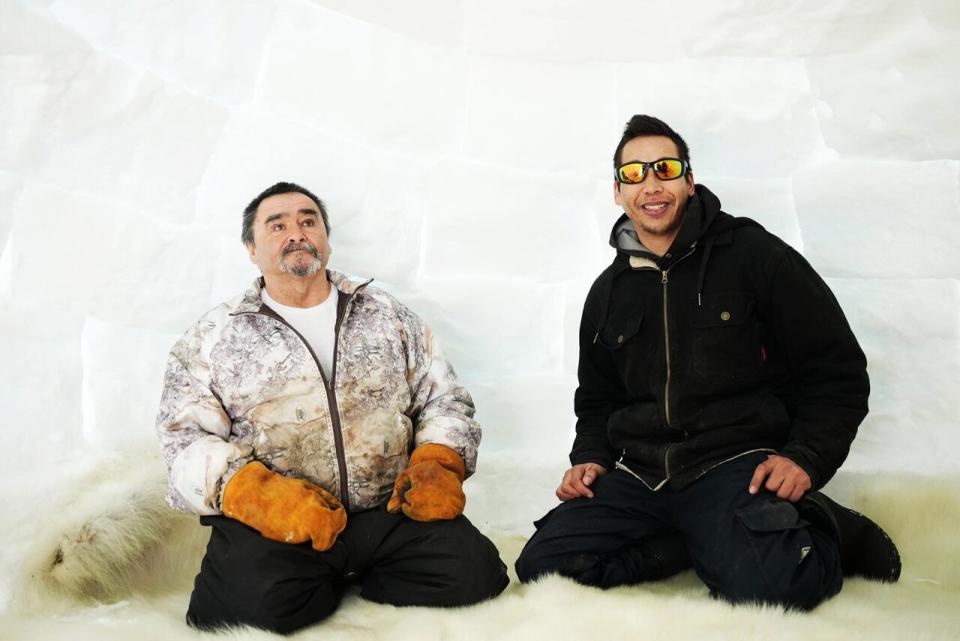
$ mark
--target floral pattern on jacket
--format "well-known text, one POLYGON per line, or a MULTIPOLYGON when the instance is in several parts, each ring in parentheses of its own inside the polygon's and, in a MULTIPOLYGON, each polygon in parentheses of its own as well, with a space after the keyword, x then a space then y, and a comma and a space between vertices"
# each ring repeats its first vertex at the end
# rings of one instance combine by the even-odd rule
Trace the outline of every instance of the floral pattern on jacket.
POLYGON ((167 501, 175 509, 200 514, 219 514, 222 489, 238 469, 255 458, 282 474, 310 480, 342 498, 350 511, 373 508, 387 499, 413 448, 427 442, 451 447, 463 457, 469 474, 474 471, 481 430, 475 419, 472 397, 458 382, 433 333, 416 315, 383 290, 350 281, 336 271, 327 273, 345 303, 339 323, 332 386, 326 379, 305 340, 260 300, 261 278, 241 296, 208 312, 176 342, 169 356, 156 427, 170 475, 167 501))

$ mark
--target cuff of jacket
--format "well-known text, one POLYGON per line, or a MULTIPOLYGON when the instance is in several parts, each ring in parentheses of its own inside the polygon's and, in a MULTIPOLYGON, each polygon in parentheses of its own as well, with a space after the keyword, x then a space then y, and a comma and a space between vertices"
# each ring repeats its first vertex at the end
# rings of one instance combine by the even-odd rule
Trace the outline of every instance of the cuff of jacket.
POLYGON ((237 472, 243 467, 255 459, 251 456, 236 459, 229 463, 225 472, 221 479, 217 495, 217 509, 222 515, 223 496, 228 483, 237 472))
POLYGON ((791 460, 798 465, 807 473, 811 480, 811 490, 820 490, 837 470, 826 470, 823 460, 810 448, 797 442, 789 442, 782 448, 779 454, 791 460))
POLYGON ((614 461, 613 457, 607 454, 598 452, 583 452, 575 454, 571 453, 570 458, 571 465, 576 465, 590 463, 598 464, 604 467, 610 472, 614 466, 614 461))

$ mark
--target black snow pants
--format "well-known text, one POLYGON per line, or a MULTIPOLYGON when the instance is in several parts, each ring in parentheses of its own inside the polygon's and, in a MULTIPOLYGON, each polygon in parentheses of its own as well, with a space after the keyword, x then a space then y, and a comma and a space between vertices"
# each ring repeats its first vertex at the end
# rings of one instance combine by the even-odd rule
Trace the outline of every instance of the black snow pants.
POLYGON ((562 503, 534 524, 538 528, 515 563, 518 577, 525 582, 553 572, 589 585, 604 587, 661 579, 691 565, 713 595, 734 602, 761 602, 808 610, 840 591, 843 579, 837 533, 818 518, 819 509, 806 510, 804 499, 794 505, 763 489, 751 496, 747 488, 757 465, 767 458, 764 452, 742 456, 719 466, 683 489, 674 489, 668 484, 655 493, 630 473, 618 469, 596 479, 592 487, 594 498, 581 497, 562 503))
POLYGON ((285 634, 321 621, 335 611, 348 584, 357 582, 362 598, 392 605, 463 606, 497 596, 508 584, 506 569, 494 545, 463 516, 448 521, 418 522, 399 514, 389 514, 383 506, 377 509, 348 515, 348 525, 328 551, 316 552, 308 543, 296 545, 271 541, 240 522, 221 516, 201 516, 201 523, 213 529, 188 608, 187 622, 194 627, 206 629, 229 625, 249 625, 285 634))

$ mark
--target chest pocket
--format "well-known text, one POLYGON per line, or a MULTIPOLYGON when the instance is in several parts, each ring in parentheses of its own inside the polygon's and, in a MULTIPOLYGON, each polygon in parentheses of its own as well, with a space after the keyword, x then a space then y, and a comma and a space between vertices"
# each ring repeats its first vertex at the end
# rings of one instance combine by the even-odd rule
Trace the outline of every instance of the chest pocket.
POLYGON ((695 307, 691 322, 692 346, 692 364, 694 372, 701 377, 708 379, 740 379, 749 378, 757 374, 763 363, 762 331, 756 313, 754 296, 746 293, 703 295, 702 305, 695 307))
POLYGON ((652 339, 649 335, 649 327, 644 327, 645 322, 649 324, 650 318, 644 319, 643 311, 634 309, 627 313, 622 312, 612 314, 599 333, 597 341, 601 346, 601 351, 606 352, 611 365, 616 371, 622 385, 630 395, 640 395, 647 389, 649 379, 653 374, 652 361, 655 350, 649 347, 652 339))
POLYGON ((629 314, 615 313, 605 323, 598 333, 597 342, 607 349, 613 351, 619 351, 635 337, 642 326, 643 316, 642 311, 635 311, 629 314))

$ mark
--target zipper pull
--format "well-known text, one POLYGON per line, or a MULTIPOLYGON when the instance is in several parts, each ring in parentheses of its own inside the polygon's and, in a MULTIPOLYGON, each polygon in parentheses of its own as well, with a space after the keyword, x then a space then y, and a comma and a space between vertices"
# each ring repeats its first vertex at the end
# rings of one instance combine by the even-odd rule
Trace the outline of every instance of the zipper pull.
POLYGON ((664 286, 668 283, 668 270, 664 270, 662 273, 662 277, 661 281, 664 286))
POLYGON ((598 330, 593 340, 593 344, 596 344, 598 339, 599 334, 599 330, 598 330))

